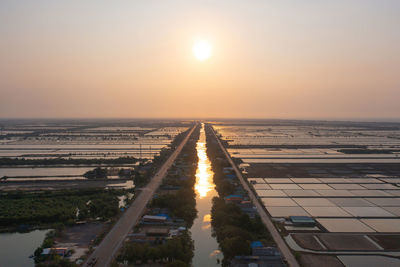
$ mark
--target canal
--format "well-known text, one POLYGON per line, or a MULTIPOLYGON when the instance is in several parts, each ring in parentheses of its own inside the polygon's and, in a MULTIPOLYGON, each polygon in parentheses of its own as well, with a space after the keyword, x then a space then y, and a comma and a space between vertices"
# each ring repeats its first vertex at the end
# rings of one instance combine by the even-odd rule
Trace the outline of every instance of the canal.
POLYGON ((196 182, 195 186, 196 198, 196 206, 198 214, 191 229, 192 237, 194 241, 195 251, 193 261, 193 266, 197 267, 204 266, 219 266, 217 259, 222 260, 222 256, 219 250, 217 240, 212 236, 211 221, 211 214, 212 200, 217 194, 213 180, 213 172, 211 167, 211 163, 206 152, 206 138, 203 124, 200 132, 200 136, 196 146, 198 159, 198 164, 196 172, 196 182))

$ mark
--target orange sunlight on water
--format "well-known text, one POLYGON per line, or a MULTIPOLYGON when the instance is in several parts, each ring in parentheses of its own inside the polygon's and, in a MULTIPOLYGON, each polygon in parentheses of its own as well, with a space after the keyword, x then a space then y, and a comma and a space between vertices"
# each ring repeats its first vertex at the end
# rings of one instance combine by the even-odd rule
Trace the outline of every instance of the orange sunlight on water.
POLYGON ((199 142, 198 140, 197 145, 198 165, 196 173, 196 180, 195 189, 200 198, 206 197, 209 192, 214 189, 214 185, 212 180, 213 176, 213 173, 211 169, 211 164, 207 156, 205 142, 205 138, 204 125, 202 125, 199 142))

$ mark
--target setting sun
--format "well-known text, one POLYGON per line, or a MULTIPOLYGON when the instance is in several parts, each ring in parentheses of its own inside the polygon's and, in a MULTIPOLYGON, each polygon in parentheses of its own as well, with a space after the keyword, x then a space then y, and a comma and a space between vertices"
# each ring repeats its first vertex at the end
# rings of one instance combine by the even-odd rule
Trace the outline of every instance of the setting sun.
POLYGON ((211 55, 212 49, 212 48, 209 42, 205 40, 196 41, 193 47, 193 53, 196 58, 201 61, 203 61, 209 59, 211 55))

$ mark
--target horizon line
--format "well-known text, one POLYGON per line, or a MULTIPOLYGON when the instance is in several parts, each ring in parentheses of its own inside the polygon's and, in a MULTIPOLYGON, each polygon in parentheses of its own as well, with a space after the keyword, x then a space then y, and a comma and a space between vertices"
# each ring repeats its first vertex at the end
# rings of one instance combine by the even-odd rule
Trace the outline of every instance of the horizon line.
POLYGON ((314 121, 347 122, 381 122, 396 123, 400 123, 400 117, 395 118, 393 117, 351 117, 347 118, 343 117, 313 117, 295 118, 287 117, 289 118, 269 117, 271 118, 265 117, 195 117, 197 116, 189 117, 159 117, 153 116, 155 117, 0 117, 0 121, 3 120, 237 120, 270 121, 314 121))

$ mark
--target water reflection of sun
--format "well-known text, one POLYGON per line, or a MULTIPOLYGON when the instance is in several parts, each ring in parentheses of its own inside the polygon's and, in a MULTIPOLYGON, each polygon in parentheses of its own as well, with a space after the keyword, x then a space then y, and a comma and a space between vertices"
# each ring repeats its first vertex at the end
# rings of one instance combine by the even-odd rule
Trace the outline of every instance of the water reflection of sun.
POLYGON ((211 222, 211 214, 207 214, 203 216, 203 222, 211 222))
MULTIPOLYGON (((198 165, 196 173, 196 181, 195 188, 200 198, 202 198, 206 197, 208 192, 214 189, 214 185, 212 181, 212 174, 211 165, 206 153, 206 149, 205 142, 201 142, 202 140, 197 143, 197 147, 198 165)), ((202 127, 201 132, 202 138, 204 135, 204 130, 202 127)))

